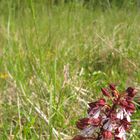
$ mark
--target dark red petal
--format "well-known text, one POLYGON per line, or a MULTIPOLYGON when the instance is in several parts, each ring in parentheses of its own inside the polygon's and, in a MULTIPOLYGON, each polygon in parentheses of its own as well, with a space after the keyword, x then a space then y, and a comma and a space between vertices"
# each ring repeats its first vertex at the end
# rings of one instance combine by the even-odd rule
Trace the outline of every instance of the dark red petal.
POLYGON ((127 96, 126 95, 126 100, 127 102, 131 102, 133 99, 133 97, 127 96))
POLYGON ((129 102, 126 108, 126 110, 127 110, 131 113, 133 113, 135 110, 135 105, 134 104, 130 102, 130 104, 129 102))
POLYGON ((98 101, 94 102, 92 102, 88 104, 90 108, 98 108, 100 106, 104 106, 106 102, 105 99, 99 99, 98 101))
POLYGON ((89 118, 82 118, 84 119, 80 119, 76 124, 77 128, 81 129, 82 130, 88 126, 89 124, 89 118))
POLYGON ((110 116, 109 116, 112 121, 116 120, 117 118, 116 112, 114 112, 110 113, 110 116))
POLYGON ((97 106, 96 107, 96 102, 92 102, 87 104, 90 106, 88 107, 92 108, 96 108, 97 106))
POLYGON ((110 84, 109 86, 111 90, 116 90, 116 88, 115 84, 110 84))
POLYGON ((101 120, 99 118, 95 119, 94 118, 90 118, 88 123, 91 125, 96 126, 98 126, 100 124, 101 120))
POLYGON ((110 95, 109 91, 105 88, 101 88, 102 93, 106 96, 110 97, 110 95))
POLYGON ((133 103, 129 103, 128 105, 128 109, 129 108, 133 110, 135 110, 135 105, 133 103))
POLYGON ((110 112, 111 108, 108 104, 105 109, 105 113, 106 113, 110 112))
POLYGON ((128 96, 133 97, 136 95, 137 91, 135 88, 130 87, 129 86, 126 90, 128 96))
POLYGON ((113 135, 111 131, 106 131, 108 130, 104 131, 102 135, 103 135, 103 138, 108 140, 112 140, 113 136, 113 135))
POLYGON ((130 128, 131 123, 126 120, 128 119, 125 118, 119 122, 121 122, 121 126, 122 124, 125 130, 129 130, 130 128))
POLYGON ((120 132, 120 131, 117 127, 117 129, 115 129, 115 133, 117 136, 120 132))
POLYGON ((87 110, 88 114, 94 114, 99 108, 99 106, 97 106, 93 108, 90 108, 87 110))
POLYGON ((97 105, 102 106, 104 106, 106 103, 105 99, 100 99, 99 101, 98 99, 97 105))
POLYGON ((120 100, 120 105, 123 107, 127 107, 128 106, 128 102, 125 100, 120 100))

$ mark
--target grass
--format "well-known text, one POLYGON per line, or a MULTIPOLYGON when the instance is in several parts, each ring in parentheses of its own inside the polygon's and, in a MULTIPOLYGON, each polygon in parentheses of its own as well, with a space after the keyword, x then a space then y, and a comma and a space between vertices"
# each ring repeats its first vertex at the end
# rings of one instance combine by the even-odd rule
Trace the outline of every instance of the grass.
MULTIPOLYGON (((65 140, 69 139, 78 132, 75 126, 75 121, 86 113, 87 103, 100 97, 100 87, 105 86, 111 82, 118 84, 120 91, 130 85, 139 88, 140 76, 140 37, 139 39, 140 31, 140 18, 139 11, 135 10, 120 9, 114 8, 103 11, 100 9, 92 10, 82 6, 80 3, 71 3, 58 5, 48 6, 42 2, 38 3, 34 3, 34 1, 23 1, 22 6, 20 1, 13 2, 12 0, 5 1, 3 0, 0 3, 0 86, 0 138, 3 140, 21 139, 34 140, 41 139, 48 140, 61 139, 65 140)), ((136 114, 133 116, 134 120, 132 132, 129 139, 134 140, 139 140, 140 134, 138 129, 140 125, 140 121, 139 117, 140 113, 139 108, 136 114)))

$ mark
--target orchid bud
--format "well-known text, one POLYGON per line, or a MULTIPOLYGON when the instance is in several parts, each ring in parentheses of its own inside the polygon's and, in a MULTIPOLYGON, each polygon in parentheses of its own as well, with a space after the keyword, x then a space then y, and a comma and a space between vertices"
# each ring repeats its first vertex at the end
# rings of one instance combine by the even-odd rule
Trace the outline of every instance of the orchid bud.
POLYGON ((131 87, 128 87, 126 90, 128 96, 133 98, 136 94, 137 92, 137 90, 131 87))
POLYGON ((102 106, 104 106, 106 102, 105 103, 105 99, 100 99, 97 103, 97 105, 102 106))
POLYGON ((110 89, 114 91, 115 89, 116 91, 116 87, 115 84, 109 84, 110 89))
POLYGON ((88 126, 89 124, 89 118, 82 118, 84 119, 80 119, 77 123, 77 127, 82 130, 88 126))
POLYGON ((101 88, 101 90, 103 94, 104 95, 110 97, 110 95, 109 91, 105 88, 101 88))

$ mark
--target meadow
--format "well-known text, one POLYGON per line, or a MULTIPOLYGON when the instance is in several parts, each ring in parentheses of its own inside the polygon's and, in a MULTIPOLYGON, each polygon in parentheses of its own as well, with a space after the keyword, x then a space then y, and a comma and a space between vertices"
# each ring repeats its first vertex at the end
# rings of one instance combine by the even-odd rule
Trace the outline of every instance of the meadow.
MULTIPOLYGON (((140 75, 140 9, 134 8, 123 8, 111 7, 107 9, 98 8, 94 9, 84 6, 79 2, 72 2, 55 5, 49 5, 41 0, 40 2, 11 0, 1 0, 0 3, 0 140, 70 140, 74 135, 78 133, 75 123, 78 119, 86 115, 87 103, 97 99, 102 96, 100 88, 114 82, 122 92, 126 87, 131 86, 136 87, 139 91, 140 75)), ((138 101, 139 97, 135 98, 137 110, 133 117, 132 128, 128 136, 128 140, 140 140, 140 133, 139 129, 140 125, 140 113, 138 101)))

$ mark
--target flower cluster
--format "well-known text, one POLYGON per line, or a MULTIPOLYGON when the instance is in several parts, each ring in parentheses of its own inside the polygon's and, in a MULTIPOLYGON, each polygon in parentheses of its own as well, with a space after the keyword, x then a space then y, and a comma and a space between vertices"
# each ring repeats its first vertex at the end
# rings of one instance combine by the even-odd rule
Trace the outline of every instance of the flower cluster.
POLYGON ((104 96, 108 97, 107 100, 110 104, 107 103, 105 99, 102 98, 95 102, 93 102, 89 103, 88 114, 86 118, 83 118, 78 121, 77 124, 78 129, 81 129, 80 134, 74 137, 73 140, 121 140, 126 140, 126 132, 130 130, 131 120, 131 118, 130 118, 132 114, 135 110, 135 106, 132 102, 134 97, 136 94, 136 89, 129 87, 122 93, 119 93, 114 84, 110 84, 108 88, 102 88, 101 90, 104 96))

